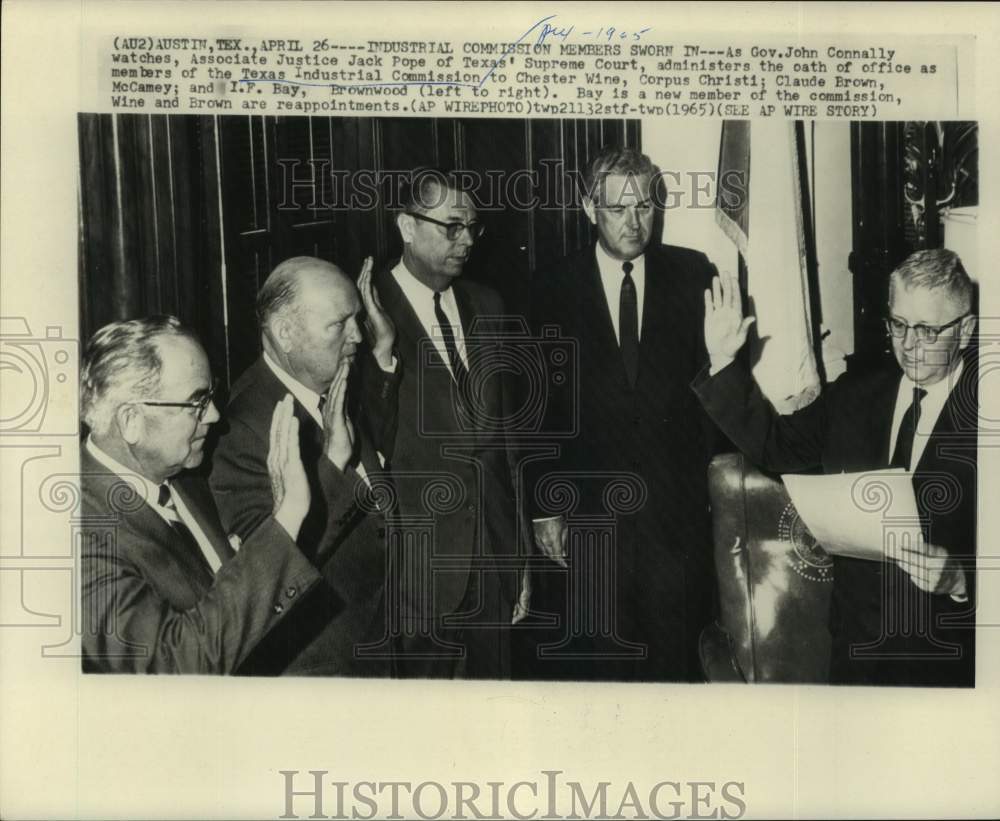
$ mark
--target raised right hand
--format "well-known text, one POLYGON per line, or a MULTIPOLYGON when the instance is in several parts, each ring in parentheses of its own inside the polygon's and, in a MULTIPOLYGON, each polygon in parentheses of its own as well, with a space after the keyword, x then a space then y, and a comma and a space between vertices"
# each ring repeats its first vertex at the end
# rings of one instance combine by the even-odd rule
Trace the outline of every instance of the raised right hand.
POLYGON ((299 421, 294 415, 294 401, 291 394, 287 394, 275 407, 271 422, 267 463, 273 498, 273 516, 294 540, 309 509, 311 498, 311 493, 299 452, 299 421))
POLYGON ((743 318, 738 280, 730 274, 726 273, 713 279, 711 290, 705 290, 705 308, 704 329, 705 341, 710 360, 711 372, 715 373, 733 361, 746 340, 749 329, 755 320, 754 316, 743 318))
POLYGON ((344 360, 328 391, 328 398, 323 409, 324 450, 327 457, 342 472, 353 457, 355 442, 354 428, 346 409, 346 396, 350 364, 344 360))

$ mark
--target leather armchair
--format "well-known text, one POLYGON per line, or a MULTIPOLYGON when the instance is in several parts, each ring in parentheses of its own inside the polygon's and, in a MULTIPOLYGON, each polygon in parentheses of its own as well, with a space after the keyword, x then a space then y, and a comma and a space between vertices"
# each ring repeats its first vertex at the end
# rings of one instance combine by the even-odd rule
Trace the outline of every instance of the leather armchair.
POLYGON ((833 575, 832 561, 805 528, 780 481, 762 474, 740 454, 717 455, 709 467, 709 483, 713 517, 713 536, 721 616, 701 632, 699 650, 703 671, 708 681, 816 683, 828 681, 830 641, 827 623, 833 575))

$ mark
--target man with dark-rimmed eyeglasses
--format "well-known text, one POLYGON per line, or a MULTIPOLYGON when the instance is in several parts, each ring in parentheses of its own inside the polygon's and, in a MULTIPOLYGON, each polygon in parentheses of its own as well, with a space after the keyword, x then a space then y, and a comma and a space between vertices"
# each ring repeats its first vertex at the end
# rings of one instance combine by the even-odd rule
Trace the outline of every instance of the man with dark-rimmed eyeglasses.
MULTIPOLYGON (((271 514, 242 540, 227 535, 205 480, 190 470, 201 465, 209 427, 221 419, 213 400, 215 390, 206 354, 191 330, 169 315, 110 323, 96 332, 85 346, 81 366, 81 415, 90 432, 81 449, 81 570, 84 672, 231 673, 238 671, 253 649, 301 602, 321 578, 317 569, 328 557, 318 555, 307 559, 294 543, 310 505, 311 493, 299 452, 299 430, 290 395, 272 405, 267 471, 275 494, 271 514)), ((329 513, 335 522, 344 508, 329 513)))
POLYGON ((378 293, 396 328, 401 371, 397 428, 392 459, 400 523, 401 542, 412 546, 393 560, 402 571, 393 577, 391 622, 401 628, 386 639, 394 645, 400 677, 501 678, 509 676, 509 630, 518 597, 518 512, 515 504, 510 455, 506 447, 505 369, 497 366, 494 319, 505 313, 499 294, 464 275, 475 244, 485 231, 472 199, 456 175, 433 169, 415 169, 410 176, 395 220, 403 243, 402 257, 377 275, 378 293))
POLYGON ((978 369, 972 341, 976 327, 973 284, 956 254, 943 248, 915 252, 890 274, 886 320, 894 358, 869 371, 848 371, 805 408, 781 417, 770 407, 737 356, 753 318, 743 318, 738 285, 734 279, 716 280, 706 296, 705 336, 711 364, 694 386, 708 412, 736 445, 764 470, 783 474, 820 469, 823 473, 860 472, 894 467, 910 472, 925 542, 878 562, 834 555, 834 579, 830 625, 832 637, 831 679, 834 683, 945 686, 973 686, 974 662, 978 369))

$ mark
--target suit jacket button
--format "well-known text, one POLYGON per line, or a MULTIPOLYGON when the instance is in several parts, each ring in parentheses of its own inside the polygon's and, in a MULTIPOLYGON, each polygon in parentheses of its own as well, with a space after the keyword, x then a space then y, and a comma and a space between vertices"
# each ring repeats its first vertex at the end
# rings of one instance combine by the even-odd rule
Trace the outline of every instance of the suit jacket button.
POLYGON ((297 594, 297 590, 294 586, 289 586, 285 592, 288 598, 294 598, 297 594))
POLYGON ((386 534, 386 528, 384 527, 379 527, 376 532, 379 539, 380 538, 385 538, 386 534))
POLYGON ((276 603, 273 608, 274 613, 280 615, 284 610, 284 606, 280 603, 276 603))

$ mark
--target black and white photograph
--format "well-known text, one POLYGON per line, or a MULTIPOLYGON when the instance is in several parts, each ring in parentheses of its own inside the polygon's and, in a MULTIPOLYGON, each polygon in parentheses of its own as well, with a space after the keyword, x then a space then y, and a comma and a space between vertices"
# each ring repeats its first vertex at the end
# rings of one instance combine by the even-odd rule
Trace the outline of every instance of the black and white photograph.
POLYGON ((751 6, 651 3, 621 11, 576 5, 314 2, 52 3, 48 18, 14 1, 3 14, 50 45, 3 50, 24 86, 5 94, 2 362, 3 536, 0 619, 6 672, 0 672, 5 743, 0 781, 35 793, 6 803, 5 817, 393 817, 398 818, 991 817, 1000 806, 995 784, 998 657, 994 535, 996 290, 986 267, 995 243, 988 46, 997 39, 997 16, 965 5, 948 25, 905 3, 920 32, 889 28, 890 6, 856 7, 842 31, 832 7, 751 6), (42 773, 20 773, 55 738, 60 790, 39 795, 42 773), (73 87, 30 82, 27 67, 61 60, 73 87))
POLYGON ((84 671, 687 682, 725 681, 974 687, 977 397, 975 277, 955 247, 974 259, 978 188, 978 127, 974 122, 644 124, 637 121, 231 117, 80 114, 81 253, 83 485, 97 523, 82 564, 84 671), (833 543, 818 542, 781 483, 781 473, 814 476, 798 493, 824 498, 816 521, 833 543), (673 144, 708 145, 717 144, 712 165, 675 167, 673 144), (116 482, 131 475, 142 506, 122 487, 123 511, 110 506, 116 482), (178 355, 178 385, 162 385, 169 347, 178 355), (917 521, 894 521, 907 503, 917 521))

